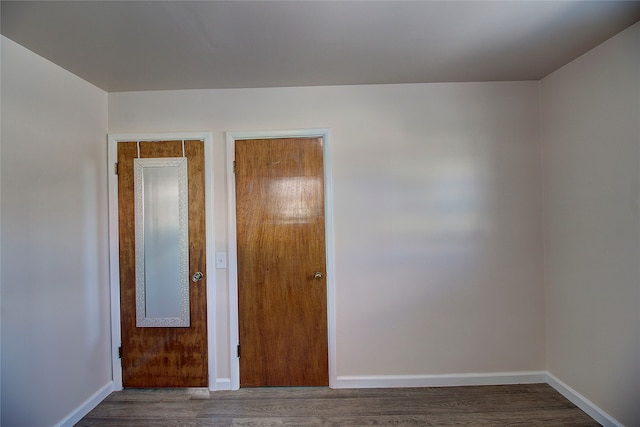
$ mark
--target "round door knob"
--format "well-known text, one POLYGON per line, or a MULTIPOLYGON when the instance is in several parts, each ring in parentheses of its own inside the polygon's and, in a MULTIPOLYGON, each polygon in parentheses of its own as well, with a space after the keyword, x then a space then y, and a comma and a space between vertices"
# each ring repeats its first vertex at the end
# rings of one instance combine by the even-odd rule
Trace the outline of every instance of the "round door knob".
POLYGON ((203 279, 203 273, 198 271, 192 276, 192 280, 193 282, 197 282, 203 279))
POLYGON ((324 275, 320 272, 316 272, 314 275, 314 278, 317 280, 321 280, 323 276, 324 275))

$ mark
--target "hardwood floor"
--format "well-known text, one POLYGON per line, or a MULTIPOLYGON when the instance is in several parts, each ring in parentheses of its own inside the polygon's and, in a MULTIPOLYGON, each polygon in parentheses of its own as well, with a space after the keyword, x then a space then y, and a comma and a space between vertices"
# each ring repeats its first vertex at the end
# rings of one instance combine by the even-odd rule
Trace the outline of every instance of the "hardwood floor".
POLYGON ((187 427, 224 426, 457 426, 598 426, 600 425, 545 383, 521 385, 384 389, 275 388, 244 388, 238 391, 219 391, 211 393, 205 389, 163 389, 153 390, 131 389, 112 393, 76 425, 83 427, 112 426, 142 427, 180 426, 187 427))

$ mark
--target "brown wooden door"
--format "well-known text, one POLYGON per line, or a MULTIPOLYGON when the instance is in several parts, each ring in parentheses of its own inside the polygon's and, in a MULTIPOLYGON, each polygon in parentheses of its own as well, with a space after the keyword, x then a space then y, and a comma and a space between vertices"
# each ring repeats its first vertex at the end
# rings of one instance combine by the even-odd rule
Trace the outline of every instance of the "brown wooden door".
MULTIPOLYGON (((123 387, 204 387, 208 385, 208 372, 206 302, 205 225, 204 174, 204 146, 202 141, 185 141, 184 146, 188 169, 188 220, 189 248, 189 277, 198 271, 204 273, 204 278, 198 282, 189 281, 190 315, 190 327, 136 327, 135 243, 134 180, 133 161, 138 155, 136 142, 118 142, 118 185, 120 269, 121 317, 123 387)), ((182 141, 164 141, 160 142, 140 142, 140 158, 182 157, 182 141)))
POLYGON ((321 138, 238 140, 235 147, 238 268, 239 327, 240 343, 240 383, 241 387, 262 386, 309 386, 328 385, 327 305, 325 271, 325 235, 323 161, 323 143, 321 138))

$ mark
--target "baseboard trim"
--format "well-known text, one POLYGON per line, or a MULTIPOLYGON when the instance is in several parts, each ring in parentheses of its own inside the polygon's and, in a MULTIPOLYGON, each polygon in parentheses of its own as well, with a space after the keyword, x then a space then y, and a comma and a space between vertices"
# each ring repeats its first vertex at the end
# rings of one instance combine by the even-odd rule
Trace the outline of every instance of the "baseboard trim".
POLYGON ((229 378, 217 378, 214 385, 214 389, 210 389, 210 391, 220 391, 224 390, 226 391, 231 390, 231 379, 229 378))
POLYGON ((548 372, 546 382, 557 391, 600 424, 604 427, 624 427, 624 425, 611 416, 585 397, 569 386, 558 378, 548 372))
POLYGON ((103 386, 61 421, 54 425, 54 427, 72 427, 78 422, 108 396, 114 389, 114 385, 113 381, 110 381, 103 386))
POLYGON ((338 376, 336 380, 331 384, 331 388, 381 388, 404 387, 427 387, 460 386, 488 385, 545 383, 547 379, 547 373, 543 371, 527 371, 523 372, 474 373, 444 375, 387 375, 365 376, 338 376))

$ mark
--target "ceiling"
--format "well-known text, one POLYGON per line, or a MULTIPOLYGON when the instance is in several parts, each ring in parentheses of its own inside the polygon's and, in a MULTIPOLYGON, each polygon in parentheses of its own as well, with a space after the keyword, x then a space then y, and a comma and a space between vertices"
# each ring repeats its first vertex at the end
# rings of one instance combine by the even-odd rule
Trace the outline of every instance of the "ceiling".
POLYGON ((245 1, 1 1, 1 34, 109 92, 180 89, 341 85, 440 82, 537 80, 564 65, 640 19, 640 1, 245 1))

